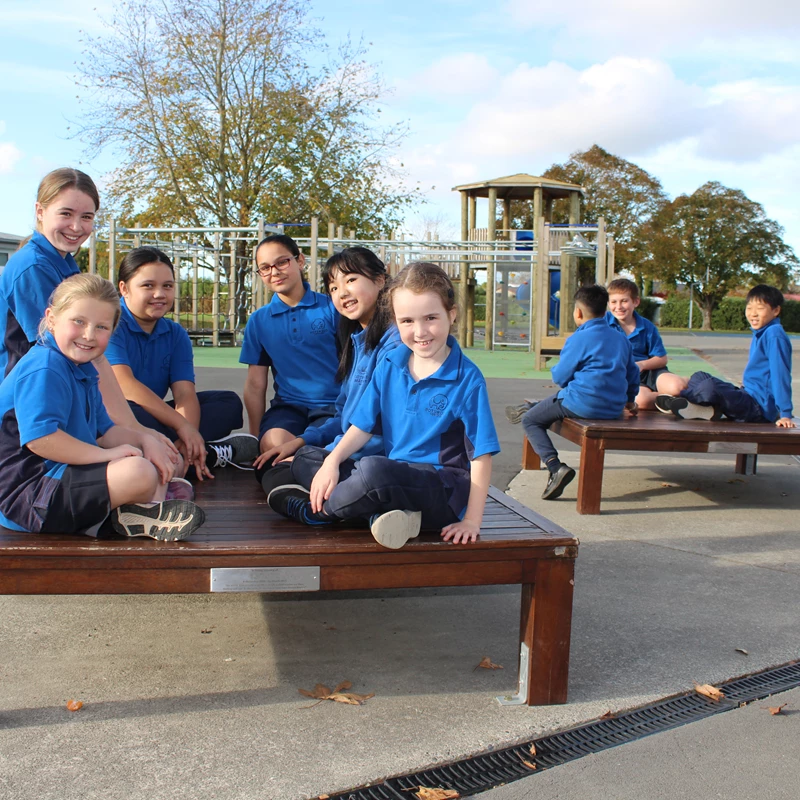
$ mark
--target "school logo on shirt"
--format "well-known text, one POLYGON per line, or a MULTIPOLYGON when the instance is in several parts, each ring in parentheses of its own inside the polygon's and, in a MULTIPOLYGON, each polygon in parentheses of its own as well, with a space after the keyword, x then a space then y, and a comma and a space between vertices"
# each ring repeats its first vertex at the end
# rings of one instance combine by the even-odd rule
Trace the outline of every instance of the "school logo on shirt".
POLYGON ((426 411, 433 416, 438 417, 442 416, 448 404, 448 398, 442 394, 436 394, 429 402, 428 406, 426 407, 426 411))
POLYGON ((354 380, 356 384, 363 384, 367 382, 370 376, 367 373, 367 364, 361 364, 356 372, 354 376, 354 380))
POLYGON ((325 334, 325 321, 321 319, 317 319, 312 322, 311 328, 311 332, 315 334, 325 334))

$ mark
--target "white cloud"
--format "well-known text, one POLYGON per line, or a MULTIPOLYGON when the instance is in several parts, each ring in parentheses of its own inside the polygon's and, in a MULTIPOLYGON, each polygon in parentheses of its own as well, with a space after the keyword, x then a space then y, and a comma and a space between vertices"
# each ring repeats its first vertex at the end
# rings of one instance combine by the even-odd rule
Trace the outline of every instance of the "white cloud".
POLYGON ((484 55, 468 52, 445 56, 410 78, 398 80, 398 91, 402 94, 428 94, 440 97, 445 101, 453 97, 461 98, 463 96, 490 90, 499 76, 499 72, 484 55))
POLYGON ((4 142, 0 141, 0 174, 10 174, 16 165, 23 157, 22 151, 12 142, 4 142))

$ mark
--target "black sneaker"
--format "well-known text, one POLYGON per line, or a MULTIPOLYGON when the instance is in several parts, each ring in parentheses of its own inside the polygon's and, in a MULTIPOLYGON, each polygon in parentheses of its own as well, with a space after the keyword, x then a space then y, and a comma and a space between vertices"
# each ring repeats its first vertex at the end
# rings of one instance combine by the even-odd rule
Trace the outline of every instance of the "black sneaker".
POLYGON ((421 511, 393 510, 382 514, 373 515, 370 520, 370 529, 373 536, 378 543, 389 549, 398 549, 407 543, 409 539, 417 537, 420 531, 421 523, 421 511))
POLYGON ((671 413, 679 419, 689 420, 691 419, 714 420, 719 419, 720 415, 718 411, 714 406, 708 405, 703 405, 692 403, 683 397, 676 397, 668 395, 658 395, 655 400, 655 405, 658 410, 663 413, 671 413))
POLYGON ((206 449, 209 455, 215 460, 211 467, 224 467, 230 465, 240 469, 252 469, 252 464, 259 454, 259 439, 251 434, 235 433, 220 439, 206 442, 206 449))
POLYGON ((575 471, 566 464, 562 464, 556 472, 550 473, 548 479, 545 490, 542 495, 542 499, 549 500, 555 499, 561 496, 566 486, 572 481, 575 476, 575 471))
POLYGON ((539 401, 529 401, 527 399, 524 403, 517 405, 510 405, 505 408, 505 415, 508 421, 513 424, 518 424, 526 412, 536 405, 539 401))
POLYGON ((202 509, 192 502, 184 500, 166 500, 159 503, 133 504, 125 504, 112 511, 111 522, 115 532, 128 537, 147 537, 162 541, 174 541, 186 539, 205 522, 205 515, 202 509))
POLYGON ((266 499, 271 509, 283 516, 306 525, 317 525, 330 524, 336 520, 323 514, 315 514, 311 509, 309 491, 299 484, 284 484, 272 489, 266 499))

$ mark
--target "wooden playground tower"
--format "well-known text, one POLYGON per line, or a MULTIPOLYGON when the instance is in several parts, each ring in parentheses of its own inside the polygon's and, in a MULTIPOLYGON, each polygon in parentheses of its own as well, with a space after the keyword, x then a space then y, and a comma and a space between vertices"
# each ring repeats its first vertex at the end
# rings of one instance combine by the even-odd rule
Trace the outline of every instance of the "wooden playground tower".
MULTIPOLYGON (((461 196, 461 239, 466 242, 486 242, 486 257, 477 259, 473 248, 470 262, 462 262, 459 284, 460 308, 470 308, 469 288, 472 271, 485 268, 487 292, 485 332, 485 349, 492 350, 496 345, 514 346, 508 341, 498 341, 496 334, 504 335, 497 323, 509 306, 509 274, 530 272, 530 340, 515 343, 533 351, 537 369, 543 369, 547 357, 561 352, 565 338, 574 330, 573 313, 573 297, 577 287, 578 257, 590 257, 596 260, 595 280, 604 284, 614 277, 614 241, 606 232, 602 217, 593 225, 581 225, 582 186, 561 181, 521 173, 453 187, 461 196), (532 202, 533 229, 523 232, 511 229, 511 201, 532 202), (550 330, 551 275, 560 271, 560 310, 557 330, 550 330), (559 198, 569 199, 568 225, 553 226, 553 204, 559 198), (486 229, 477 228, 477 198, 484 198, 488 201, 486 229), (502 201, 501 227, 498 229, 498 201, 502 201)), ((461 343, 468 343, 466 332, 459 328, 461 343)))

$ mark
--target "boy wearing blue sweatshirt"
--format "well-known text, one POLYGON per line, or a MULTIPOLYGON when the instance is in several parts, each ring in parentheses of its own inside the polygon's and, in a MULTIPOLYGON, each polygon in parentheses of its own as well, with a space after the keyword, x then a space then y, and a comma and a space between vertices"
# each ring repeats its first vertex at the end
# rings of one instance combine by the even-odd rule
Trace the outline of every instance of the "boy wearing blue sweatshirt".
POLYGON ((575 475, 575 471, 560 460, 547 432, 552 423, 565 418, 613 419, 622 415, 624 408, 634 415, 637 411, 635 399, 639 390, 640 374, 629 340, 607 325, 605 317, 609 294, 604 287, 596 285, 579 288, 575 296, 574 318, 577 328, 576 332, 566 340, 559 362, 551 371, 553 381, 563 388, 556 394, 534 405, 521 419, 531 445, 550 473, 542 499, 557 499, 575 475))
POLYGON ((779 318, 784 300, 782 293, 776 287, 760 284, 749 291, 746 300, 745 315, 753 331, 748 362, 743 375, 743 384, 741 388, 703 372, 694 373, 689 380, 688 387, 677 397, 659 395, 656 399, 656 408, 664 413, 671 413, 682 419, 718 419, 723 417, 740 422, 774 422, 776 426, 784 428, 797 427, 792 418, 791 379, 791 343, 782 326, 779 318))

